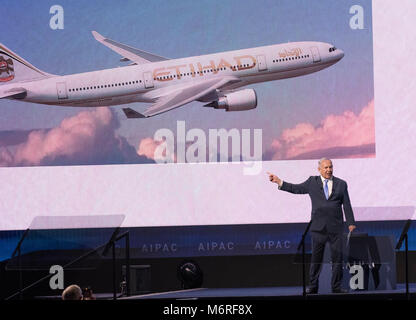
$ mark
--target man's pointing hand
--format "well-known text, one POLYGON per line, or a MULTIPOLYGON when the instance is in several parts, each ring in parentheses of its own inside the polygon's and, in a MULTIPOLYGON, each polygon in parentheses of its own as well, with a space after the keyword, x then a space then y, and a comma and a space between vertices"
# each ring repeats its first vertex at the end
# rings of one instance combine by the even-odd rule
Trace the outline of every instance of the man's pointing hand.
POLYGON ((267 172, 268 176, 269 176, 269 180, 274 183, 277 183, 280 187, 282 180, 281 182, 281 178, 280 180, 279 177, 269 172, 267 172))

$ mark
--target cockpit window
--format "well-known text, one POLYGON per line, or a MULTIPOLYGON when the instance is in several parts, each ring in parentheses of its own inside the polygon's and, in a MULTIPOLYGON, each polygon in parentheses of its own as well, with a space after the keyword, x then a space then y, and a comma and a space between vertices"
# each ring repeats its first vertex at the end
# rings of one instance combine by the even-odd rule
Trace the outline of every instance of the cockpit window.
POLYGON ((331 47, 329 50, 329 52, 332 52, 336 50, 336 47, 331 47))

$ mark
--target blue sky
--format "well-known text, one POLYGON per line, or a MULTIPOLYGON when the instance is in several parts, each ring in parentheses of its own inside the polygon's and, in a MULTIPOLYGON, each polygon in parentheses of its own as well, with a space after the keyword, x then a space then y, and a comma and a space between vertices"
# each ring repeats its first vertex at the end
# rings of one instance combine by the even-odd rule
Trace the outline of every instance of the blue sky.
MULTIPOLYGON (((345 56, 339 63, 323 71, 303 77, 252 85, 258 95, 258 108, 252 111, 231 113, 200 107, 200 103, 194 103, 156 117, 138 121, 125 119, 120 106, 113 107, 121 123, 117 131, 134 146, 143 138, 152 136, 158 128, 169 128, 175 131, 177 120, 185 120, 187 128, 262 128, 265 147, 286 128, 290 128, 301 122, 307 122, 317 126, 328 114, 340 114, 346 110, 358 112, 373 99, 373 74, 371 0, 341 1, 326 0, 320 1, 300 0, 244 1, 224 0, 172 1, 164 0, 142 1, 43 1, 2 0, 2 6, 7 9, 0 22, 1 33, 0 42, 42 70, 57 74, 69 74, 116 67, 123 64, 119 62, 119 56, 96 41, 91 34, 92 29, 108 37, 131 46, 171 58, 177 58, 293 41, 318 41, 329 42, 345 51, 345 56), (349 8, 357 3, 364 8, 365 30, 352 30, 349 25, 349 8), (49 26, 50 15, 49 8, 57 3, 64 8, 64 30, 52 30, 49 26)), ((44 106, 0 99, 0 131, 47 128, 56 127, 64 119, 80 112, 80 108, 44 106)), ((129 105, 137 110, 144 110, 147 105, 138 103, 129 105)))

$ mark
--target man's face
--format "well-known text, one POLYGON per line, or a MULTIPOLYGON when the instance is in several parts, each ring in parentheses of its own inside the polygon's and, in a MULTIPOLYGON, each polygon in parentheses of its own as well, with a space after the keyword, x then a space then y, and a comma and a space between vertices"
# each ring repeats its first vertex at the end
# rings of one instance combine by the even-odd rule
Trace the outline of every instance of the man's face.
POLYGON ((333 166, 331 161, 329 160, 323 160, 318 168, 318 169, 320 173, 325 179, 329 179, 332 177, 333 171, 333 166))

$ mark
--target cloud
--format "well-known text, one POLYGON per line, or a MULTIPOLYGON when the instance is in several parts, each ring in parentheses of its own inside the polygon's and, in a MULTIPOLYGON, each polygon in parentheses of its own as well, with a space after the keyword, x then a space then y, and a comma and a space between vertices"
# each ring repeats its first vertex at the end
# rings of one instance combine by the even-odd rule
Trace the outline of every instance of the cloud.
MULTIPOLYGON (((143 156, 147 158, 155 161, 159 163, 162 163, 167 162, 166 159, 166 149, 167 145, 162 146, 159 148, 161 148, 157 153, 156 150, 164 141, 159 141, 154 139, 150 137, 146 137, 140 141, 137 151, 138 156, 143 156), (161 154, 159 154, 160 152, 161 150, 161 154)), ((175 153, 173 153, 170 158, 172 162, 176 162, 177 158, 175 153)))
POLYGON ((336 158, 367 157, 375 157, 374 99, 363 108, 361 112, 357 115, 350 111, 346 111, 340 115, 329 115, 316 127, 309 123, 299 123, 295 127, 284 130, 279 138, 273 140, 270 147, 264 156, 264 159, 274 160, 289 159, 304 159, 319 158, 325 156, 336 158))
POLYGON ((148 157, 146 158, 155 160, 155 151, 158 146, 163 142, 161 141, 156 141, 153 139, 149 137, 148 137, 141 140, 138 147, 137 152, 138 155, 148 157))
POLYGON ((14 147, 13 153, 10 149, 0 148, 0 166, 27 166, 50 165, 74 165, 139 163, 150 162, 147 158, 138 156, 133 146, 130 145, 124 137, 118 135, 116 131, 120 126, 118 119, 110 109, 106 107, 96 108, 92 111, 83 111, 71 117, 64 119, 56 128, 35 130, 31 131, 27 136, 26 141, 14 147))

